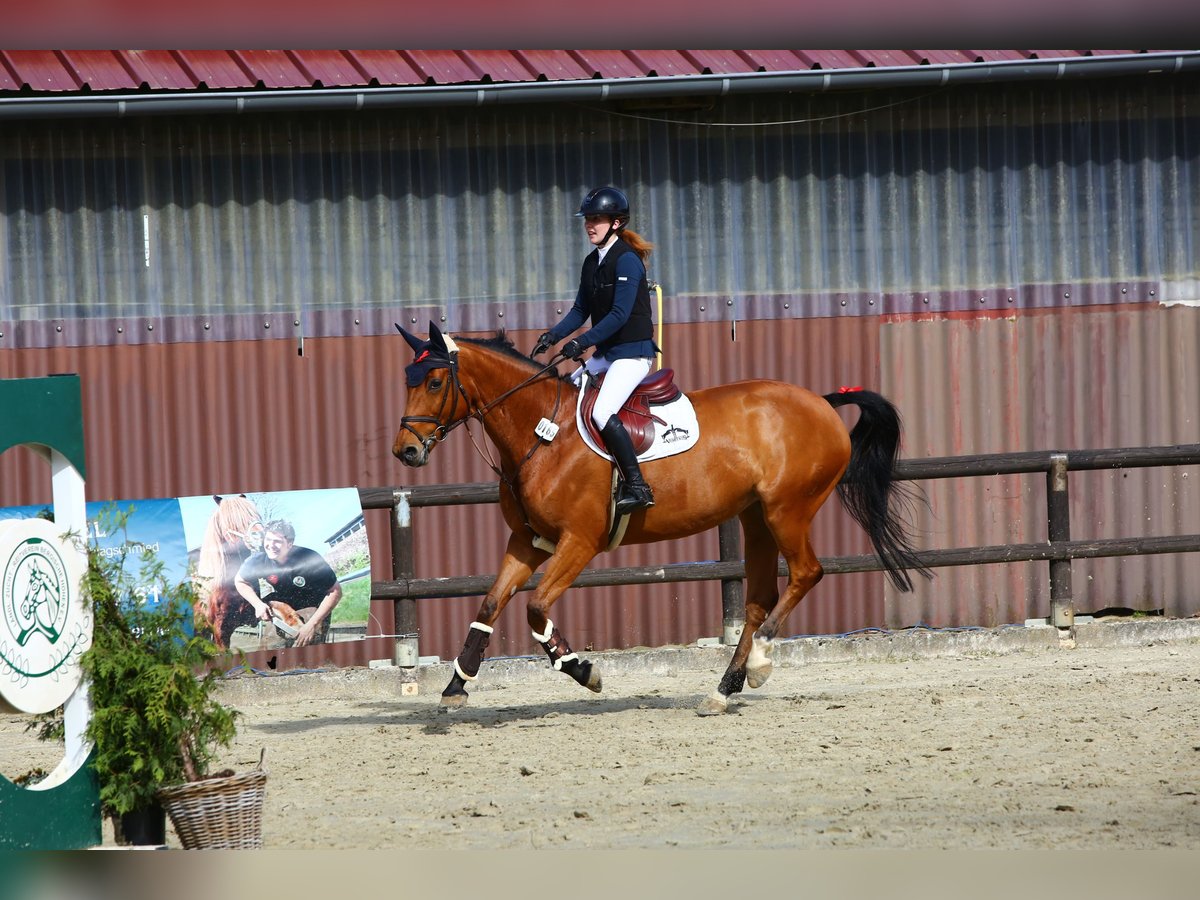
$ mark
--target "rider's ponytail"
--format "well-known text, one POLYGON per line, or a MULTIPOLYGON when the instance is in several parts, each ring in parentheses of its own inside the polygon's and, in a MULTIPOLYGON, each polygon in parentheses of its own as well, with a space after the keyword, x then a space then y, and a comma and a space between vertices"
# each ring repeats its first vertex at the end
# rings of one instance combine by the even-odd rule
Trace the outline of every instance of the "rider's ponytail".
POLYGON ((645 265, 655 245, 648 241, 635 231, 626 227, 620 231, 621 238, 634 250, 645 265))

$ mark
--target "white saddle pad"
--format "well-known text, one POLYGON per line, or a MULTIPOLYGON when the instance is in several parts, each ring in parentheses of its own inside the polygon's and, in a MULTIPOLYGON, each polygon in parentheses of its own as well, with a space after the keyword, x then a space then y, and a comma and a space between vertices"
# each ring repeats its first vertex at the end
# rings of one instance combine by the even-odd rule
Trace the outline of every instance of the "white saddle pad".
MULTIPOLYGON (((691 448, 699 440, 699 426, 692 403, 686 394, 681 393, 679 397, 667 404, 650 406, 650 412, 663 422, 654 421, 655 436, 652 443, 646 451, 638 456, 639 463, 675 455, 691 448)), ((603 447, 595 442, 585 426, 581 413, 584 391, 587 385, 587 377, 580 378, 580 387, 576 407, 577 428, 586 445, 599 456, 611 461, 611 457, 603 447)))

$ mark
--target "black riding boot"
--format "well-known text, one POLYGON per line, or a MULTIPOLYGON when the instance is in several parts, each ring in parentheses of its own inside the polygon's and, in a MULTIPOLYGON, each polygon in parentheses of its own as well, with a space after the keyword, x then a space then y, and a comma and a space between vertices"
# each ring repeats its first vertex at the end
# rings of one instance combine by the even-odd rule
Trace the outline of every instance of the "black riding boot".
POLYGON ((643 479, 632 442, 626 430, 616 415, 611 415, 601 432, 606 448, 617 464, 623 478, 616 504, 617 516, 654 506, 654 498, 650 488, 643 479))

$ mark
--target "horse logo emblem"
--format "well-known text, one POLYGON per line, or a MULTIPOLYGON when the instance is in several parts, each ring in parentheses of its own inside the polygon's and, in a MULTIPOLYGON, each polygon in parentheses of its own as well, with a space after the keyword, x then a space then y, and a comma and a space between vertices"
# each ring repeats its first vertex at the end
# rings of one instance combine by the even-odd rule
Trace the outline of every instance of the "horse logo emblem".
POLYGON ((3 583, 4 612, 10 633, 19 647, 25 647, 38 633, 52 645, 57 643, 62 635, 69 613, 69 584, 66 567, 56 548, 44 540, 34 537, 20 542, 5 563, 3 583))
POLYGON ((665 443, 673 443, 677 441, 686 441, 691 433, 683 427, 673 426, 663 432, 661 439, 665 443))
POLYGON ((4 683, 4 702, 22 711, 45 712, 61 705, 74 690, 80 678, 79 658, 91 643, 92 620, 89 607, 81 595, 80 585, 86 572, 86 554, 71 539, 57 534, 55 524, 38 518, 0 523, 0 678, 4 683))

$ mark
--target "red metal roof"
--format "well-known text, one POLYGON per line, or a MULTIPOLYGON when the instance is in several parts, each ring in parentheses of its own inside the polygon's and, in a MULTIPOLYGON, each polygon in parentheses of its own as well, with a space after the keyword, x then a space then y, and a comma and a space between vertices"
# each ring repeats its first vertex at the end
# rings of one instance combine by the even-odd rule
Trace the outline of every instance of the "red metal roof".
POLYGON ((0 92, 47 93, 284 89, 496 83, 736 74, 939 65, 982 65, 1040 59, 1141 54, 1160 51, 1112 50, 524 50, 149 50, 12 50, 0 52, 0 92))

